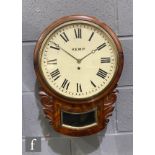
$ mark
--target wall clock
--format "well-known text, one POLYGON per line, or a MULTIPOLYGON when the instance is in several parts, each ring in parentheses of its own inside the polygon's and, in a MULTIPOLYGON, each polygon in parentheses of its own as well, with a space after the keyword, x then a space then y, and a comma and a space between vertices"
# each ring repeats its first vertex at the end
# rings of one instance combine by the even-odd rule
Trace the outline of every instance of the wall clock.
POLYGON ((47 27, 42 33, 36 44, 34 52, 34 66, 37 78, 40 86, 39 90, 40 100, 42 104, 44 113, 49 120, 54 129, 60 133, 72 136, 83 136, 95 133, 105 128, 112 113, 116 99, 116 94, 115 89, 123 68, 123 53, 120 42, 112 30, 104 23, 94 17, 76 15, 64 17, 56 21, 47 27))

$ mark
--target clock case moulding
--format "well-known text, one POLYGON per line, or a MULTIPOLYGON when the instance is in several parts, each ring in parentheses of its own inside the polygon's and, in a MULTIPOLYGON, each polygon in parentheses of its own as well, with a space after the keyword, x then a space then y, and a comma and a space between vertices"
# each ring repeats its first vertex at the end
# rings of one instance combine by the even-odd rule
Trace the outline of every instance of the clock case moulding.
POLYGON ((115 34, 109 26, 94 17, 77 15, 73 15, 71 16, 67 16, 60 19, 51 24, 43 31, 36 44, 34 52, 34 68, 36 73, 37 79, 39 82, 39 92, 40 99, 45 116, 49 121, 55 130, 63 134, 73 136, 84 136, 93 134, 98 132, 105 128, 108 122, 109 122, 109 118, 112 114, 117 97, 115 87, 116 89, 117 84, 122 72, 124 59, 123 55, 123 51, 120 42, 115 34), (74 20, 82 20, 92 22, 98 25, 102 28, 110 35, 114 42, 118 51, 118 58, 117 69, 115 74, 112 80, 108 86, 102 92, 90 99, 81 100, 79 99, 77 100, 64 97, 58 94, 49 88, 44 79, 39 68, 39 62, 38 58, 41 46, 44 40, 49 33, 49 32, 65 22, 69 21, 73 21, 74 20), (61 116, 63 110, 65 112, 76 113, 85 113, 93 110, 94 108, 96 111, 96 119, 97 123, 83 127, 76 127, 66 126, 62 125, 62 120, 61 116))

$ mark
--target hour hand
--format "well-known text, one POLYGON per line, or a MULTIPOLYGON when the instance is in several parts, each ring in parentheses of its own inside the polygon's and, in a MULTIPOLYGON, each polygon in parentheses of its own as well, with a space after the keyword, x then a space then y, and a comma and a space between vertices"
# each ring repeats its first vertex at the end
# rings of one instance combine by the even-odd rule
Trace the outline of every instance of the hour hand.
POLYGON ((90 52, 92 54, 93 54, 97 51, 99 51, 106 46, 106 43, 104 43, 100 45, 95 49, 90 52))
POLYGON ((95 53, 95 52, 100 50, 106 46, 106 43, 104 43, 102 44, 95 49, 93 50, 89 53, 80 59, 79 58, 79 62, 80 62, 84 59, 90 55, 95 53))
POLYGON ((81 63, 83 59, 84 59, 90 55, 95 53, 98 49, 94 49, 96 50, 93 50, 89 53, 80 59, 79 58, 79 63, 81 63))

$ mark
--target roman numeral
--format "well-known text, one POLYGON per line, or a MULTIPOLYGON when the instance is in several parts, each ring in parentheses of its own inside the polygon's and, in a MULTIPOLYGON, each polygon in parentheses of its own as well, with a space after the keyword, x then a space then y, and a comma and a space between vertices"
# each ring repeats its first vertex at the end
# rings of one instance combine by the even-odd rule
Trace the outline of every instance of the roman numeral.
POLYGON ((81 84, 77 83, 77 92, 82 92, 81 84))
POLYGON ((107 72, 101 69, 99 69, 99 70, 96 75, 97 75, 102 78, 104 79, 106 77, 107 73, 107 72))
POLYGON ((64 31, 61 35, 60 33, 61 38, 66 42, 70 41, 69 40, 65 32, 64 31))
POLYGON ((61 76, 60 73, 59 69, 57 69, 50 73, 51 77, 55 80, 54 81, 56 80, 61 76))
POLYGON ((81 38, 81 29, 79 27, 78 29, 74 29, 76 39, 77 38, 81 38))
POLYGON ((94 33, 93 31, 88 41, 91 41, 92 38, 94 34, 94 33))
POLYGON ((106 46, 106 43, 105 43, 101 44, 101 45, 97 47, 97 50, 100 50, 106 46))
POLYGON ((101 63, 110 63, 110 57, 102 57, 101 59, 101 63))
POLYGON ((61 87, 66 89, 67 90, 70 84, 70 82, 66 79, 65 79, 62 84, 61 87))
POLYGON ((57 50, 60 50, 60 48, 56 46, 51 46, 49 47, 57 50))
POLYGON ((51 64, 56 65, 57 63, 57 59, 51 59, 53 60, 49 60, 48 59, 47 64, 51 64))
POLYGON ((93 81, 90 81, 93 86, 96 87, 96 86, 93 81))

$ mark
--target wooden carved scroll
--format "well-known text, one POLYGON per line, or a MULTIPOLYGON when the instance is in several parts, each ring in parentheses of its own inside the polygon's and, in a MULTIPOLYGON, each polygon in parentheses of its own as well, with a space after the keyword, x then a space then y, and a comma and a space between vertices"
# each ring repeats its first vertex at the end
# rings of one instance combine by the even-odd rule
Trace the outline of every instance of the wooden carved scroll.
MULTIPOLYGON (((112 113, 114 109, 114 103, 115 103, 117 98, 116 93, 118 92, 114 91, 94 104, 95 103, 89 104, 88 103, 87 108, 90 109, 96 106, 99 110, 98 111, 98 119, 100 120, 98 125, 94 128, 93 126, 91 129, 84 129, 78 130, 62 127, 60 124, 60 120, 61 118, 60 113, 57 112, 61 109, 57 109, 57 107, 61 107, 61 106, 65 109, 70 109, 71 111, 70 107, 74 110, 74 106, 66 105, 63 106, 60 101, 60 106, 56 106, 56 104, 59 104, 59 102, 55 99, 47 94, 43 89, 40 89, 39 93, 40 99, 42 106, 42 108, 46 118, 48 119, 50 124, 53 125, 53 126, 55 130, 64 134, 70 135, 73 136, 83 136, 92 134, 97 132, 105 128, 107 125, 109 121, 109 117, 112 116, 112 113)), ((83 112, 86 107, 79 104, 80 105, 75 105, 75 109, 77 109, 78 113, 80 108, 83 112)))

